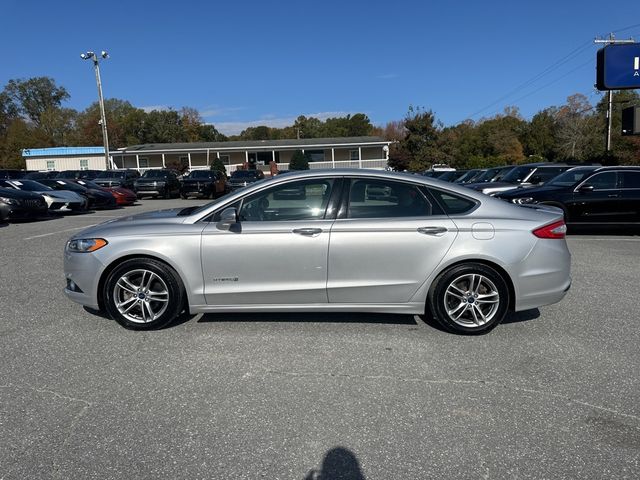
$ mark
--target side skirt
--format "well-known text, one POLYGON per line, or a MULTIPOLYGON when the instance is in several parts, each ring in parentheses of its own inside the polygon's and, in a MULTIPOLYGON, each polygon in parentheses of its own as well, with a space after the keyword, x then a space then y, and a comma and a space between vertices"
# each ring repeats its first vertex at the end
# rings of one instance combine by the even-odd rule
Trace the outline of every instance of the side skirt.
POLYGON ((404 303, 402 304, 300 304, 296 305, 284 304, 262 304, 240 305, 190 305, 189 309, 191 314, 211 312, 324 312, 356 312, 377 313, 406 314, 421 315, 425 313, 425 303, 404 303))

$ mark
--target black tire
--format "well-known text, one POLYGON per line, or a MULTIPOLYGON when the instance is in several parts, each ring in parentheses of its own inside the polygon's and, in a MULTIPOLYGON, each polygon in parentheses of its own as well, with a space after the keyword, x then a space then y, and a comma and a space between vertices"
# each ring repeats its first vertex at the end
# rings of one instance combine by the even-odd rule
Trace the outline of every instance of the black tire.
MULTIPOLYGON (((146 258, 128 260, 119 265, 111 271, 104 284, 102 295, 104 307, 109 316, 125 328, 133 330, 153 330, 162 328, 169 324, 177 318, 183 309, 185 296, 182 283, 177 273, 169 266, 159 261, 146 258), (120 289, 120 293, 115 291, 117 283, 124 275, 131 274, 130 278, 135 279, 139 271, 151 272, 159 278, 164 285, 157 280, 149 289, 166 287, 166 302, 157 302, 149 301, 145 303, 159 314, 157 318, 144 322, 140 318, 134 321, 121 313, 116 305, 117 295, 128 294, 120 289), (161 311, 163 303, 167 306, 161 311)), ((145 307, 133 306, 131 316, 140 316, 145 307)), ((141 301, 137 300, 133 304, 141 304, 141 301)), ((137 295, 129 295, 128 300, 137 295)))
POLYGON ((501 274, 487 265, 476 263, 466 263, 449 268, 439 275, 433 283, 428 295, 428 306, 434 318, 446 329, 455 333, 470 334, 478 334, 487 333, 501 323, 508 310, 510 299, 509 289, 506 281, 501 274), (475 289, 468 285, 472 278, 476 279, 477 285, 475 289), (470 298, 469 291, 476 291, 474 298, 470 298), (482 320, 483 316, 487 317, 486 321, 482 320), (447 312, 455 312, 452 316, 447 312), (458 314, 462 315, 455 319, 458 314))
POLYGON ((188 199, 188 196, 184 194, 181 194, 181 198, 185 200, 188 199))

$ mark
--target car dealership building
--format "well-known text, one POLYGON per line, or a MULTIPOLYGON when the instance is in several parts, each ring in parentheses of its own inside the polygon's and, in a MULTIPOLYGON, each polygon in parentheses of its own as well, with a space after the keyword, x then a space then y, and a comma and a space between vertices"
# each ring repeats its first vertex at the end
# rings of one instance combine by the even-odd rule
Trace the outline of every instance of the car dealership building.
MULTIPOLYGON (((261 170, 268 171, 270 161, 276 161, 279 170, 286 170, 294 152, 299 149, 309 157, 311 168, 364 168, 383 169, 387 166, 390 142, 380 137, 356 137, 213 142, 169 143, 134 145, 110 151, 111 167, 121 169, 136 169, 143 172, 149 169, 154 169, 177 165, 190 170, 208 169, 214 159, 219 158, 225 165, 229 174, 245 163, 261 170)), ((89 169, 104 170, 106 166, 103 147, 57 147, 52 148, 24 149, 23 154, 28 170, 76 170, 89 169)))

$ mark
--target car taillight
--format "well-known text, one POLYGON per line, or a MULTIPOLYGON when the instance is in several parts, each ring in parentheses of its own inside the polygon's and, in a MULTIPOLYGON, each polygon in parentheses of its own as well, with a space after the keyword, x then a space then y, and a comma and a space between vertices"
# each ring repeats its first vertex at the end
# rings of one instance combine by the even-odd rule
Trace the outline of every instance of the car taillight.
POLYGON ((537 229, 532 232, 535 236, 539 238, 552 239, 562 239, 566 237, 567 228, 564 219, 556 222, 543 226, 537 229))

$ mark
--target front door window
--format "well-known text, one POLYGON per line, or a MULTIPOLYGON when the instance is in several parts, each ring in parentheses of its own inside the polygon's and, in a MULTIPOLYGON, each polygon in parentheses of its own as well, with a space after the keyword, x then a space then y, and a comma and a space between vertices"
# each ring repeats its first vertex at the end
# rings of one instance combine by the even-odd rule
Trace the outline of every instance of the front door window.
POLYGON ((313 179, 301 181, 290 182, 270 188, 247 197, 242 203, 239 213, 240 221, 284 221, 307 220, 319 220, 323 218, 329 201, 334 181, 333 179, 313 179))

